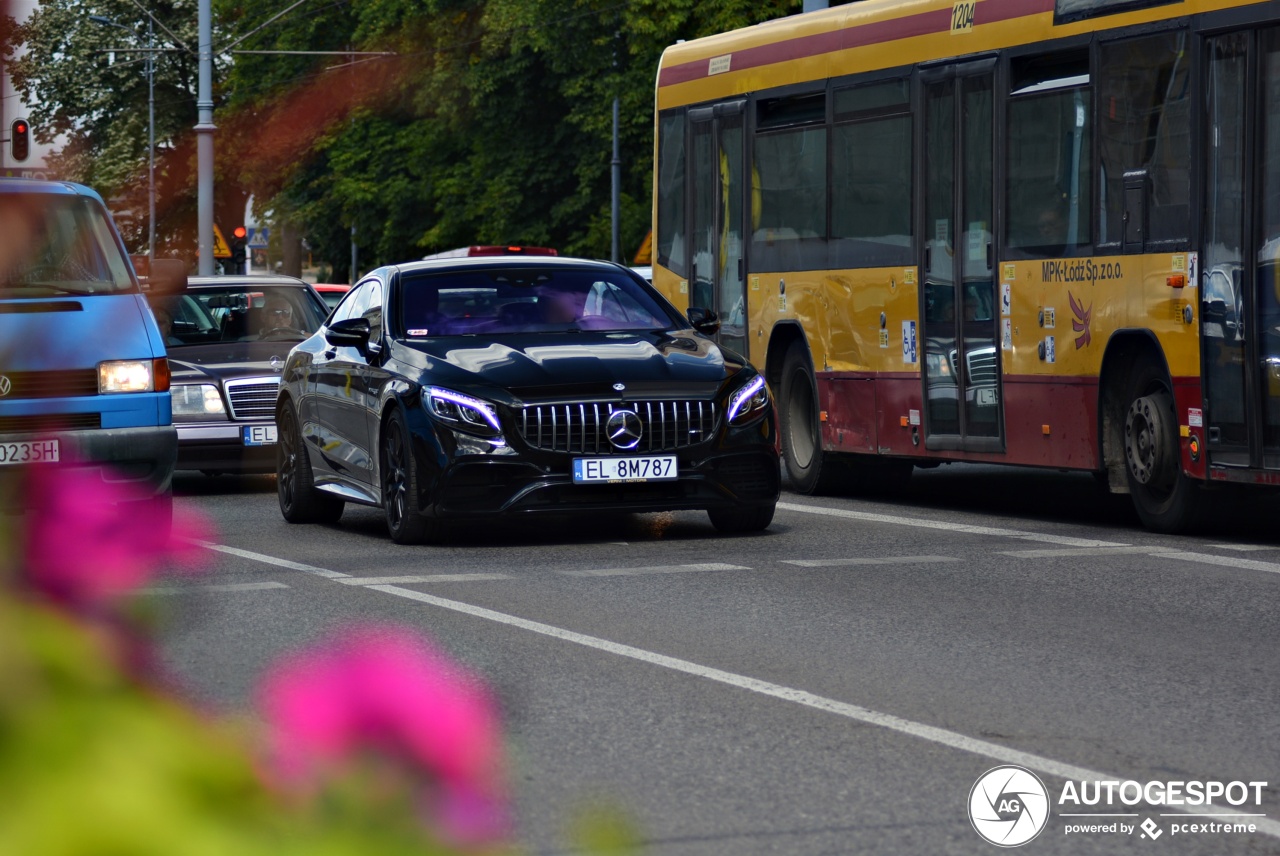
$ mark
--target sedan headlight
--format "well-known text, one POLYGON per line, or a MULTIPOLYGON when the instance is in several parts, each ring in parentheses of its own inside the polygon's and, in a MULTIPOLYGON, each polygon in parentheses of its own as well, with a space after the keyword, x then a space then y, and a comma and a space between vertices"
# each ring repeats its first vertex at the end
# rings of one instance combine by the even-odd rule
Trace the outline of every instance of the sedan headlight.
POLYGON ((486 438, 492 445, 505 445, 495 406, 480 399, 443 388, 429 387, 423 399, 429 412, 437 419, 454 429, 486 438))
POLYGON ((98 388, 100 394, 150 392, 156 389, 153 360, 123 360, 98 363, 98 388))
POLYGON ((745 423, 764 411, 768 406, 770 401, 769 392, 763 376, 757 375, 743 387, 730 396, 727 417, 730 423, 745 423))
POLYGON ((226 413, 223 400, 216 386, 205 384, 179 384, 172 387, 172 413, 174 417, 225 417, 226 413))

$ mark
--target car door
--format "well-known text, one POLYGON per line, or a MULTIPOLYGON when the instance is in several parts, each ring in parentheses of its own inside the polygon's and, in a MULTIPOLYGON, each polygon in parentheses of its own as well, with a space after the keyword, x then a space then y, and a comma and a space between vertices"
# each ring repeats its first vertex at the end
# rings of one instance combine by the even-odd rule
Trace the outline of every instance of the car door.
MULTIPOLYGON (((308 440, 319 450, 323 468, 337 476, 364 484, 370 483, 372 463, 368 453, 368 434, 364 412, 366 408, 366 355, 355 346, 333 344, 326 338, 323 349, 314 357, 312 368, 314 422, 304 427, 304 433, 310 433, 308 440)), ((342 319, 362 316, 372 297, 375 280, 366 280, 357 286, 335 312, 330 324, 342 319)))

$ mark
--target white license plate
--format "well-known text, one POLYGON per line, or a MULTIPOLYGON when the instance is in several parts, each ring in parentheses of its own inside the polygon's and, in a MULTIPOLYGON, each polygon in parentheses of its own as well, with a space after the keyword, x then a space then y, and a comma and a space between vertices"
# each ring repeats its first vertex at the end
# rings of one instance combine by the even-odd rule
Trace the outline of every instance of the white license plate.
POLYGON ((995 404, 997 400, 997 388, 991 387, 989 388, 980 388, 976 390, 976 402, 978 406, 991 406, 995 404))
POLYGON ((11 442, 0 442, 0 465, 16 465, 32 463, 58 462, 60 458, 60 443, 56 438, 46 440, 11 442))
POLYGON ((277 429, 275 425, 261 425, 257 426, 244 426, 243 431, 243 443, 247 446, 256 446, 269 445, 277 443, 277 429))
POLYGON ((573 482, 580 483, 641 482, 653 481, 674 480, 678 477, 676 456, 635 456, 624 457, 576 458, 573 462, 573 482))

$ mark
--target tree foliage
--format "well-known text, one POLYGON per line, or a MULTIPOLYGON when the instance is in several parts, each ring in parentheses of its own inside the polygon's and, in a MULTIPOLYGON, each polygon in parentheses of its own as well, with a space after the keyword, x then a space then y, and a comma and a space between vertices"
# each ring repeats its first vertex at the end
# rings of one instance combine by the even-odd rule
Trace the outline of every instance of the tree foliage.
MULTIPOLYGON (((347 272, 353 226, 362 269, 471 243, 531 243, 592 257, 609 255, 613 101, 620 102, 621 251, 629 257, 650 227, 654 77, 662 49, 675 42, 797 12, 795 0, 695 2, 691 0, 390 0, 354 3, 314 0, 268 24, 282 7, 274 0, 215 0, 217 67, 218 183, 254 197, 259 212, 293 224, 339 278, 347 272), (237 50, 392 52, 390 56, 311 56, 224 53, 241 34, 248 34, 237 50)), ((14 67, 17 85, 42 105, 32 118, 43 137, 62 132, 71 140, 58 167, 115 195, 134 183, 145 152, 145 78, 92 53, 128 34, 89 23, 74 0, 48 0, 26 30, 29 54, 14 67)), ((164 55, 157 72, 157 125, 164 129, 168 173, 185 177, 189 185, 168 192, 191 197, 195 179, 174 159, 191 158, 182 142, 194 120, 194 66, 185 54, 164 55)), ((194 45, 195 0, 169 0, 156 14, 194 45)), ((100 11, 144 33, 145 21, 128 0, 106 0, 100 11)))

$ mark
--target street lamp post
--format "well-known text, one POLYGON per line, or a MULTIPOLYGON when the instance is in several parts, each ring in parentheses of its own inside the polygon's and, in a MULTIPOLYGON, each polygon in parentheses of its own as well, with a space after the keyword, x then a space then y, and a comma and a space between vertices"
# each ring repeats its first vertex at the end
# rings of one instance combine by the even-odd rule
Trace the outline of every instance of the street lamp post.
MULTIPOLYGON (((156 207, 155 180, 155 133, 154 110, 154 83, 155 63, 154 30, 152 21, 148 17, 148 25, 145 72, 148 79, 148 123, 149 127, 148 166, 148 258, 151 262, 155 256, 155 229, 156 207)), ((122 29, 138 38, 138 34, 128 27, 104 16, 90 15, 89 20, 102 25, 122 29)))

